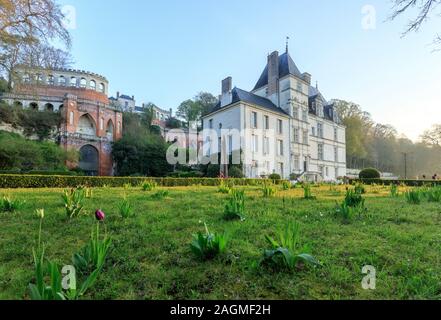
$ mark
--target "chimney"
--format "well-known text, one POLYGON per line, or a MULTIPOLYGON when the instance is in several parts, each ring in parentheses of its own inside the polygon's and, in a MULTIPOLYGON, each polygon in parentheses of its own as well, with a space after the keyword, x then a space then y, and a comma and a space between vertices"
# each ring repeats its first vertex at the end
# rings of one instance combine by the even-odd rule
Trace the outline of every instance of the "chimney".
POLYGON ((120 94, 119 90, 118 92, 117 90, 117 100, 119 98, 120 94))
POLYGON ((135 100, 135 96, 133 94, 132 96, 132 100, 135 100))
POLYGON ((312 78, 311 74, 310 74, 306 72, 302 74, 302 77, 305 82, 307 82, 308 85, 311 85, 311 76, 312 78))
POLYGON ((172 118, 173 114, 172 108, 169 109, 170 114, 170 118, 172 118))
POLYGON ((279 90, 279 55, 278 51, 275 51, 269 55, 268 58, 268 89, 267 96, 274 104, 278 106, 279 104, 278 98, 279 90))
POLYGON ((232 77, 227 77, 226 79, 222 80, 222 94, 220 98, 221 106, 222 107, 223 107, 232 103, 232 77))

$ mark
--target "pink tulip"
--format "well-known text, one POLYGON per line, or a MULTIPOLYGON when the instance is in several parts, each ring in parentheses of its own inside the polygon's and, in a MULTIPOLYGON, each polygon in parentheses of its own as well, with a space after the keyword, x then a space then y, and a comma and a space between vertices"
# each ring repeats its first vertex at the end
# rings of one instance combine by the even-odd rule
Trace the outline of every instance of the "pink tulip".
POLYGON ((95 216, 98 221, 103 221, 105 218, 105 213, 100 209, 95 212, 95 216))

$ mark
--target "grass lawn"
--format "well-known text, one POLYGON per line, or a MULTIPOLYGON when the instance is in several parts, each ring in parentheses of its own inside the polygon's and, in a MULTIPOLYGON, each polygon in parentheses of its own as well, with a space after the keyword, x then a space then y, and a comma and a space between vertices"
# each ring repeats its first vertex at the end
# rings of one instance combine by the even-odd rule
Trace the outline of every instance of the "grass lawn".
POLYGON ((46 256, 62 265, 71 264, 71 257, 89 240, 91 231, 95 224, 94 211, 100 207, 107 215, 105 225, 113 240, 112 250, 97 281, 84 298, 89 299, 441 299, 441 204, 424 201, 419 205, 409 205, 403 197, 390 198, 388 187, 367 187, 366 202, 367 214, 346 224, 335 215, 336 200, 341 202, 345 194, 345 187, 322 186, 311 188, 318 200, 303 200, 303 189, 281 190, 280 186, 274 198, 262 198, 259 187, 246 187, 246 221, 223 221, 224 208, 228 195, 222 194, 214 187, 197 187, 167 188, 169 194, 167 198, 159 200, 152 197, 153 192, 145 192, 137 188, 98 188, 93 190, 93 197, 85 201, 87 215, 69 220, 65 214, 60 189, 0 190, 0 197, 7 195, 26 201, 24 207, 15 213, 0 213, 0 299, 28 299, 27 286, 33 279, 32 248, 36 242, 39 220, 33 212, 38 208, 45 208, 42 238, 46 246, 46 256), (293 272, 285 271, 279 272, 256 266, 262 255, 264 249, 269 249, 265 237, 284 227, 290 221, 300 222, 303 242, 311 245, 313 255, 322 263, 322 267, 309 267, 293 272), (224 256, 205 262, 198 260, 188 248, 194 233, 204 230, 203 222, 207 223, 210 231, 220 232, 227 231, 229 235, 228 251, 224 256), (366 265, 373 265, 377 271, 376 290, 363 290, 361 284, 363 276, 362 267, 366 265), (135 209, 136 216, 125 220, 120 217, 117 208, 125 193, 135 209))

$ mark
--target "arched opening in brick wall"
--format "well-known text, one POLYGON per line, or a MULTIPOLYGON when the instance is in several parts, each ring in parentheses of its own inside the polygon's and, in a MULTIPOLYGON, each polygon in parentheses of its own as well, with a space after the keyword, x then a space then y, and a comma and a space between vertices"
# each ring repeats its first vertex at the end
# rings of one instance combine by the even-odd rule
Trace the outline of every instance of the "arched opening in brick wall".
POLYGON ((112 120, 109 120, 106 127, 106 134, 107 138, 111 141, 113 141, 114 129, 114 125, 112 120))
POLYGON ((79 167, 86 175, 91 176, 97 176, 99 173, 99 153, 97 149, 93 146, 91 145, 84 145, 84 146, 80 148, 80 156, 79 167))
POLYGON ((19 101, 14 101, 13 106, 17 108, 23 108, 23 103, 19 101))
POLYGON ((80 118, 78 123, 77 132, 78 133, 86 135, 96 136, 96 127, 95 122, 92 117, 88 114, 83 114, 80 118))
POLYGON ((45 110, 48 111, 52 111, 53 113, 54 109, 54 106, 52 104, 48 103, 46 104, 45 105, 45 110))
POLYGON ((29 106, 30 108, 30 109, 34 110, 38 110, 38 104, 34 102, 32 102, 32 104, 31 102, 29 106))

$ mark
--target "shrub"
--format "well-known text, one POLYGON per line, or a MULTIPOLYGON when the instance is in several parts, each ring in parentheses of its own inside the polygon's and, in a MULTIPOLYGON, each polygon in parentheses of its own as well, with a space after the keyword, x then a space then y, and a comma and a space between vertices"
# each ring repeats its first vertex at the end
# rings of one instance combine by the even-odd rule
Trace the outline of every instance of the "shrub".
POLYGON ((122 218, 128 218, 134 216, 134 212, 133 207, 129 201, 128 202, 127 198, 124 198, 122 202, 119 204, 118 209, 119 207, 119 212, 122 218))
POLYGON ((219 165, 211 164, 207 166, 207 172, 206 176, 212 178, 220 177, 219 176, 220 171, 220 167, 219 165))
POLYGON ((231 193, 231 195, 225 207, 224 219, 227 220, 234 220, 236 219, 245 220, 244 213, 245 215, 245 193, 243 190, 231 189, 230 195, 231 193))
POLYGON ((227 245, 228 241, 226 234, 220 234, 210 233, 205 222, 205 234, 200 232, 193 236, 193 241, 190 246, 193 253, 199 258, 203 260, 209 260, 214 258, 226 252, 227 245))
POLYGON ((293 270, 301 263, 313 265, 318 265, 320 264, 316 258, 311 255, 309 246, 305 245, 302 246, 300 242, 300 228, 298 223, 288 224, 285 229, 277 233, 277 240, 269 236, 265 236, 267 242, 271 245, 270 249, 264 251, 264 256, 261 262, 261 264, 277 268, 285 268, 289 270, 293 270))
POLYGON ((152 191, 157 188, 157 183, 153 181, 149 181, 148 180, 144 181, 141 185, 142 190, 145 191, 152 191))
POLYGON ((85 191, 83 188, 75 188, 77 189, 64 190, 62 197, 64 204, 66 215, 70 218, 78 217, 81 213, 84 205, 85 191))
POLYGON ((420 190, 411 190, 409 191, 404 193, 406 199, 408 203, 418 205, 421 203, 422 198, 422 194, 420 190))
MULTIPOLYGON (((0 188, 75 188, 79 186, 98 187, 108 186, 109 187, 122 187, 126 184, 133 185, 139 185, 146 181, 146 177, 108 177, 74 176, 18 175, 0 175, 0 188)), ((154 182, 159 186, 169 187, 203 185, 204 186, 219 186, 223 180, 236 186, 254 186, 272 182, 273 181, 262 179, 236 179, 202 178, 167 178, 148 178, 148 181, 154 182)), ((275 180, 274 184, 279 184, 282 182, 275 180)))
POLYGON ((377 169, 373 168, 367 168, 360 171, 359 176, 360 179, 379 179, 381 178, 381 174, 380 173, 377 169))
POLYGON ((268 198, 272 197, 276 194, 276 190, 275 189, 272 185, 268 184, 264 184, 261 189, 262 191, 263 197, 268 198))
POLYGON ((229 168, 228 175, 231 178, 243 178, 245 177, 243 172, 240 168, 236 166, 233 166, 229 168))
POLYGON ((25 202, 16 199, 12 199, 12 198, 8 196, 4 196, 3 199, 0 200, 0 212, 15 212, 19 210, 24 206, 25 202))
POLYGON ((269 179, 272 180, 281 180, 281 178, 280 174, 274 173, 270 175, 269 174, 269 179))
POLYGON ((282 189, 286 191, 287 190, 291 189, 291 184, 287 181, 283 181, 282 184, 282 189))

